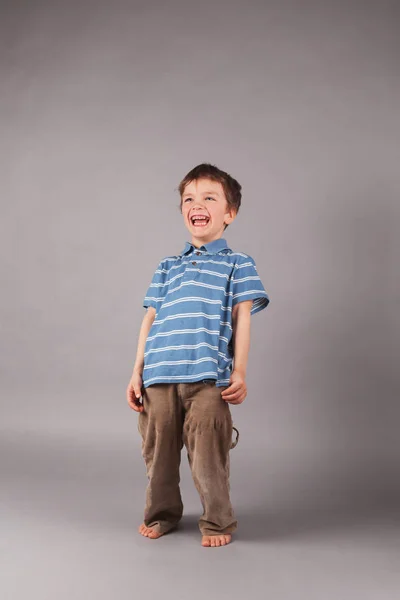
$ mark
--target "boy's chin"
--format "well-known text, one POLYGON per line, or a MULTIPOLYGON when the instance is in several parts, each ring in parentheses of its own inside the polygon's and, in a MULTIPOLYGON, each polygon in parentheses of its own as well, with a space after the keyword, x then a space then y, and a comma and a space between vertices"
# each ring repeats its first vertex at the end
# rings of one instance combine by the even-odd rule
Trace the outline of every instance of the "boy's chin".
POLYGON ((198 227, 190 225, 188 227, 189 232, 193 235, 197 237, 201 237, 203 235, 209 235, 212 231, 211 227, 208 225, 202 227, 198 227))

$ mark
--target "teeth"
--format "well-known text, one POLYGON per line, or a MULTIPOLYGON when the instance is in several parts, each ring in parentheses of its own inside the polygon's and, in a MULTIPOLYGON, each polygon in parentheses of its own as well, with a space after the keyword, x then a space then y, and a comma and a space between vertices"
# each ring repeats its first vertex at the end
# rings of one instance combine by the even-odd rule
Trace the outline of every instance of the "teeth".
POLYGON ((197 221, 206 221, 208 218, 204 216, 196 216, 191 218, 192 223, 195 223, 197 221))

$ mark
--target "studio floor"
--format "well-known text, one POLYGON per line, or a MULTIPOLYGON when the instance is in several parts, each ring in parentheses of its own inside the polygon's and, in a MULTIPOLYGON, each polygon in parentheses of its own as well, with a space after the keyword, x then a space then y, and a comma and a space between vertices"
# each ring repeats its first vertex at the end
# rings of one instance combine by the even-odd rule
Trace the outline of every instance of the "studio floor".
POLYGON ((231 460, 231 492, 239 527, 230 545, 222 548, 202 548, 197 523, 201 506, 192 482, 185 453, 182 453, 182 493, 185 510, 179 529, 157 540, 145 539, 136 532, 142 516, 146 478, 137 436, 90 434, 81 427, 79 431, 5 428, 1 434, 1 457, 2 475, 1 600, 41 599, 76 600, 95 598, 99 600, 164 597, 179 600, 203 600, 206 595, 230 599, 249 597, 255 598, 325 600, 395 600, 400 590, 400 517, 395 504, 379 495, 367 494, 360 479, 348 488, 347 502, 335 490, 344 489, 337 470, 327 473, 313 455, 270 446, 263 457, 250 456, 245 443, 231 460))

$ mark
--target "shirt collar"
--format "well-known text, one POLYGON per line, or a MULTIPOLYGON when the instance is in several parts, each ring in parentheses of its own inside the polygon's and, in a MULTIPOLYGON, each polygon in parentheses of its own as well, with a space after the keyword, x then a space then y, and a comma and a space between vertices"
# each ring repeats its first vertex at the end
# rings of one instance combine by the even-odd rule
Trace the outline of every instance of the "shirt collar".
POLYGON ((216 253, 224 249, 230 249, 225 238, 219 238, 208 243, 203 245, 199 248, 196 248, 191 242, 186 242, 184 249, 180 252, 179 256, 183 256, 193 249, 200 250, 205 250, 210 253, 216 253))

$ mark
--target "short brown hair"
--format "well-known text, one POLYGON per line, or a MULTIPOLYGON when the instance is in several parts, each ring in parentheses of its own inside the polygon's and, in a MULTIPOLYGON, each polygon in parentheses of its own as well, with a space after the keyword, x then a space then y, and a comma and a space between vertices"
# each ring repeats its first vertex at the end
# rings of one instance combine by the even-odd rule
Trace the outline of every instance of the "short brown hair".
MULTIPOLYGON (((216 166, 209 163, 203 163, 190 170, 179 184, 178 190, 181 197, 180 210, 182 210, 182 197, 185 188, 190 182, 202 178, 206 178, 221 183, 227 202, 229 209, 233 208, 237 214, 241 204, 241 186, 238 181, 226 172, 221 170, 216 166)), ((226 223, 224 229, 225 230, 228 226, 226 223)))

